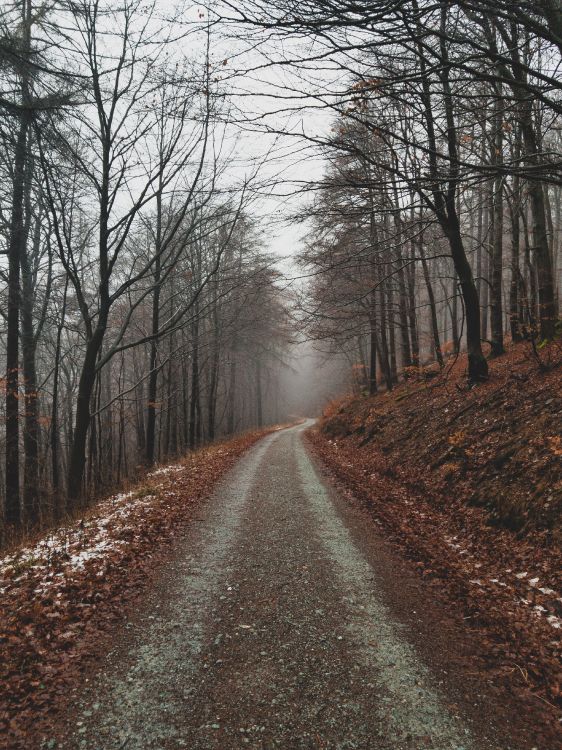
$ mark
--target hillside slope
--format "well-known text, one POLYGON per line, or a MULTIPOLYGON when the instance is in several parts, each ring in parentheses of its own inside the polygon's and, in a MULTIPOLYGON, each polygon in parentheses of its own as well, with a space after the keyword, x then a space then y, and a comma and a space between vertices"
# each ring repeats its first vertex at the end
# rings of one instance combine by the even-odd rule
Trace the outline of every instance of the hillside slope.
POLYGON ((466 387, 463 356, 441 376, 432 372, 409 380, 391 392, 369 397, 349 397, 331 405, 310 438, 318 454, 347 489, 351 499, 363 505, 384 534, 403 550, 424 576, 482 640, 483 666, 502 689, 506 687, 525 701, 542 702, 551 725, 561 719, 562 593, 562 488, 561 457, 562 391, 559 347, 540 352, 542 366, 529 354, 528 345, 512 346, 506 355, 492 362, 490 381, 473 389, 466 387))

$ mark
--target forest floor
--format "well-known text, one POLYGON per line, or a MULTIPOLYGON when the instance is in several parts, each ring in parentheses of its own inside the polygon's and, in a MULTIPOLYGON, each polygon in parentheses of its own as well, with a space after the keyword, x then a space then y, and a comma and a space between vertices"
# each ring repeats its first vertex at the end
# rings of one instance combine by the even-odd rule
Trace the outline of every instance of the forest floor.
POLYGON ((350 397, 331 405, 309 440, 347 497, 365 510, 380 533, 415 566, 435 597, 472 631, 481 645, 477 668, 496 689, 505 691, 522 704, 522 710, 543 711, 541 723, 548 733, 536 746, 550 748, 562 743, 562 471, 562 384, 559 346, 539 352, 543 367, 529 354, 527 345, 510 346, 506 355, 491 362, 491 380, 472 389, 465 386, 466 361, 463 356, 445 374, 411 379, 390 392, 368 397, 350 397))

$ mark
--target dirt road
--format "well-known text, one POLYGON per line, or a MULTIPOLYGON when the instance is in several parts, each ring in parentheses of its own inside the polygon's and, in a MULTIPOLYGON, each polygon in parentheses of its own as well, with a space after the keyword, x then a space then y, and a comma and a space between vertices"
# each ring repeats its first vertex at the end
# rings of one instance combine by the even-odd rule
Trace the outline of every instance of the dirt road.
POLYGON ((490 725, 495 721, 486 697, 457 676, 454 629, 430 614, 421 585, 384 551, 384 546, 320 476, 307 453, 302 434, 307 424, 267 436, 242 459, 202 510, 142 608, 117 638, 114 648, 78 695, 65 748, 148 750, 153 749, 307 748, 405 750, 520 750, 509 738, 498 739, 490 725))

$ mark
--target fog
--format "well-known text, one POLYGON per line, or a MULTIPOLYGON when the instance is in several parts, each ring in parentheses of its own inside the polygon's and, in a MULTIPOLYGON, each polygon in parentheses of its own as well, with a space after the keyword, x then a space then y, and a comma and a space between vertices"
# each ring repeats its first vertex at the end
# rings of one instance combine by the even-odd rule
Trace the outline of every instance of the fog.
POLYGON ((287 419, 294 417, 316 417, 320 415, 324 407, 330 400, 348 392, 351 388, 350 367, 346 359, 341 355, 327 354, 319 350, 318 346, 315 342, 304 341, 293 346, 290 355, 289 365, 283 368, 279 376, 281 398, 287 419))

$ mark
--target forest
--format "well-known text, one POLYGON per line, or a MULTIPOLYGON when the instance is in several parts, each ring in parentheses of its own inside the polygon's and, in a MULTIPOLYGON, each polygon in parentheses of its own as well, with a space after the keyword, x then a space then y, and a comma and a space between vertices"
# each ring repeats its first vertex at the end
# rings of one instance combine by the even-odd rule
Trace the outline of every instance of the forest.
MULTIPOLYGON (((388 389, 409 371, 467 348, 469 378, 476 381, 488 375, 488 358, 503 354, 505 337, 540 343, 555 338, 561 273, 560 15, 555 3, 506 5, 492 15, 486 3, 399 4, 389 15, 383 2, 357 10, 326 2, 299 5, 299 18, 290 19, 290 3, 269 10, 258 3, 201 14, 197 22, 161 17, 159 6, 133 2, 115 10, 97 3, 43 5, 23 1, 1 11, 3 196, 2 200, 2 351, 5 358, 2 483, 6 525, 33 525, 122 480, 138 467, 279 416, 276 377, 294 330, 320 343, 325 354, 348 358, 359 386, 375 392, 380 382, 388 389), (243 77, 266 69, 265 61, 305 72, 272 98, 277 116, 306 96, 307 106, 331 110, 329 129, 285 135, 321 152, 325 165, 318 179, 292 181, 294 195, 308 195, 306 209, 294 208, 291 221, 305 224, 304 245, 295 259, 307 282, 290 295, 263 236, 263 219, 253 208, 252 196, 268 187, 257 157, 253 172, 230 168, 236 154, 226 131, 249 126, 250 114, 232 113, 243 77), (244 45, 261 31, 260 57, 244 57, 234 70, 213 51, 215 24, 244 45), (289 35, 310 41, 289 61, 275 59, 275 45, 289 35), (325 83, 306 73, 318 59, 326 66, 325 83), (194 36, 193 55, 180 57, 178 46, 194 36)), ((269 116, 255 134, 270 135, 281 126, 269 116)))
POLYGON ((216 69, 205 38, 193 58, 176 54, 190 32, 173 33, 170 23, 159 20, 158 7, 134 1, 114 10, 99 3, 25 3, 5 4, 1 18, 1 129, 3 184, 1 202, 2 354, 4 365, 2 416, 2 494, 6 527, 30 526, 56 519, 145 466, 250 426, 276 420, 274 366, 287 339, 287 301, 282 296, 276 271, 247 198, 253 175, 229 173, 230 146, 224 142, 227 104, 215 81, 216 69))
MULTIPOLYGON (((312 204, 312 232, 300 260, 313 276, 307 306, 313 336, 348 351, 372 394, 381 379, 388 390, 412 368, 436 361, 442 369, 448 355, 467 349, 469 378, 474 381, 488 377, 488 360, 504 353, 504 340, 552 341, 557 330, 560 277, 560 74, 559 15, 537 15, 542 3, 532 3, 535 15, 527 15, 526 4, 508 5, 492 18, 483 4, 440 3, 439 8, 400 2, 400 9, 388 21, 382 3, 378 22, 376 2, 362 18, 349 21, 344 7, 340 14, 327 2, 328 39, 320 43, 343 53, 335 59, 347 76, 348 96, 338 104, 330 136, 321 143, 328 163, 312 204), (374 23, 381 42, 374 45, 361 37, 374 23), (350 24, 357 36, 348 41, 350 24)), ((333 92, 321 93, 318 100, 328 103, 333 92)))
POLYGON ((433 361, 442 369, 449 357, 467 349, 469 380, 486 379, 493 358, 504 353, 504 339, 530 341, 535 352, 556 336, 561 276, 561 24, 558 3, 416 3, 350 5, 326 2, 263 4, 255 2, 196 10, 188 5, 173 12, 161 3, 128 2, 118 8, 98 2, 44 4, 28 1, 5 4, 0 21, 2 185, 1 205, 2 355, 4 359, 1 484, 6 529, 49 522, 148 465, 251 426, 277 421, 287 412, 278 386, 296 340, 314 341, 322 367, 331 361, 346 361, 355 387, 375 393, 433 361), (267 246, 267 219, 255 198, 268 192, 285 195, 287 222, 303 228, 287 272, 267 246), (282 167, 275 150, 281 137, 289 155, 288 178, 267 172, 269 162, 282 167), (322 161, 304 180, 294 165, 304 152, 322 161), (296 131, 290 118, 321 112, 321 124, 296 131), (236 131, 250 133, 264 153, 240 154, 248 145, 236 143, 236 131), (248 97, 268 99, 258 117, 248 97), (267 77, 270 69, 282 71, 283 79, 267 77))
POLYGON ((3 0, 0 17, 0 747, 230 750, 323 747, 554 750, 560 740, 562 697, 561 489, 562 239, 562 5, 560 0, 202 0, 3 0))

